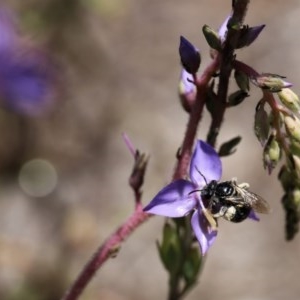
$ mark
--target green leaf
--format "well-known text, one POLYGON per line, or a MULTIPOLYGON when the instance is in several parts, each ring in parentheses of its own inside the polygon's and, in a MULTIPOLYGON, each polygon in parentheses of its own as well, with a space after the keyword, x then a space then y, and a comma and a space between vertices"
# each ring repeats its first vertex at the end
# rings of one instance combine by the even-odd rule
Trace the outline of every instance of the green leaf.
POLYGON ((235 147, 240 143, 242 137, 238 136, 222 144, 219 150, 219 156, 227 156, 232 154, 236 151, 235 147))

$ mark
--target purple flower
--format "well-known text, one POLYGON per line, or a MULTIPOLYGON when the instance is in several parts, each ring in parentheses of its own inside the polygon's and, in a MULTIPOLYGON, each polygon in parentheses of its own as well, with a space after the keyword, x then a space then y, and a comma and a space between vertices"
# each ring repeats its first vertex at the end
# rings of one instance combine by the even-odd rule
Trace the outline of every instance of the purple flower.
POLYGON ((204 204, 203 206, 202 200, 196 190, 202 189, 206 185, 205 178, 207 182, 214 180, 219 181, 222 174, 222 165, 219 156, 211 146, 202 141, 198 141, 191 160, 190 169, 190 177, 191 181, 180 179, 173 182, 162 189, 144 209, 148 213, 160 215, 168 217, 182 217, 192 212, 191 223, 194 233, 200 244, 202 255, 205 255, 207 251, 214 241, 217 234, 217 230, 211 226, 203 212, 204 204))
POLYGON ((19 30, 14 22, 12 13, 8 10, 0 8, 0 105, 16 113, 27 115, 36 115, 48 109, 53 103, 55 93, 54 89, 56 69, 45 53, 29 44, 29 40, 26 40, 19 35, 19 30))

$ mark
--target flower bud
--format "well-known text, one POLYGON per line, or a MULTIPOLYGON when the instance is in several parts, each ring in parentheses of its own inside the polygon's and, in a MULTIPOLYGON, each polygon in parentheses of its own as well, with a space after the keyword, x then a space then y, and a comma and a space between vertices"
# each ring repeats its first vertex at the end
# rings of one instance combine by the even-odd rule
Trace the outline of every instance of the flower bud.
POLYGON ((195 101, 196 97, 196 93, 197 93, 195 84, 194 84, 192 75, 187 72, 187 71, 183 69, 181 73, 179 85, 178 89, 179 93, 180 100, 183 107, 187 112, 191 112, 191 108, 195 101))
POLYGON ((290 143, 290 152, 294 155, 296 155, 300 157, 300 143, 294 140, 291 140, 290 143))
POLYGON ((285 127, 287 134, 292 138, 299 142, 300 142, 300 120, 296 117, 293 118, 289 116, 286 116, 284 119, 285 127))
POLYGON ((276 166, 281 156, 281 149, 278 143, 273 135, 269 138, 269 139, 265 147, 263 157, 264 167, 268 169, 269 173, 269 175, 276 166))
POLYGON ((240 35, 237 44, 236 49, 242 48, 243 47, 248 46, 254 42, 263 29, 264 29, 265 25, 262 25, 253 27, 244 26, 241 30, 240 35))
POLYGON ((298 189, 294 189, 294 190, 287 192, 282 199, 282 202, 285 212, 286 225, 285 223, 286 238, 288 240, 292 240, 298 231, 299 229, 299 212, 300 196, 300 192, 298 189))
POLYGON ((198 49, 186 39, 182 36, 181 35, 180 40, 179 52, 180 56, 182 65, 187 72, 191 74, 195 74, 198 70, 201 62, 201 57, 198 49))
POLYGON ((278 95, 281 101, 286 107, 295 112, 299 112, 300 108, 300 101, 298 95, 294 93, 291 89, 287 88, 286 88, 279 92, 278 91, 278 95))
POLYGON ((250 77, 251 82, 258 87, 264 89, 268 90, 271 92, 279 92, 284 88, 290 87, 293 85, 292 84, 283 80, 284 76, 282 76, 275 74, 268 73, 264 73, 259 75, 254 75, 250 77))
POLYGON ((300 158, 298 156, 294 155, 292 155, 293 162, 294 166, 293 165, 295 172, 296 170, 297 176, 299 179, 300 177, 300 158))
POLYGON ((283 187, 284 191, 287 191, 295 187, 295 183, 293 181, 294 177, 293 172, 292 173, 286 165, 283 165, 278 175, 278 178, 281 183, 282 187, 283 187))
POLYGON ((204 25, 202 29, 202 30, 207 42, 211 48, 212 48, 219 51, 221 50, 221 41, 217 32, 216 32, 211 28, 207 25, 204 25))

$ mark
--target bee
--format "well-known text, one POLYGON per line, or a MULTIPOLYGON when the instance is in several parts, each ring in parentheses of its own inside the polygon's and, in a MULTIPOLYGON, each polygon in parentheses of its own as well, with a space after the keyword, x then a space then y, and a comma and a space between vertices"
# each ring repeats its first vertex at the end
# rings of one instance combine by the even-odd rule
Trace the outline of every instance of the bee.
POLYGON ((249 190, 249 184, 245 183, 237 184, 236 178, 234 178, 230 181, 218 182, 214 180, 207 184, 200 192, 203 199, 207 204, 206 210, 207 209, 214 219, 221 217, 229 221, 237 223, 244 221, 250 214, 252 210, 256 212, 266 214, 270 212, 270 206, 263 198, 249 190))

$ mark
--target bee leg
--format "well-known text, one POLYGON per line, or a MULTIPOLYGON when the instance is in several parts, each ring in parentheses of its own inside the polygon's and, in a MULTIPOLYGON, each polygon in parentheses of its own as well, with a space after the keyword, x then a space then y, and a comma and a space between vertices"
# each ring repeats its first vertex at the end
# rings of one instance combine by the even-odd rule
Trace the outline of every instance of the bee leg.
POLYGON ((250 186, 248 183, 241 183, 237 185, 240 187, 240 188, 248 190, 250 186))
POLYGON ((237 178, 235 177, 231 179, 231 182, 235 185, 236 185, 241 188, 244 189, 248 190, 250 186, 248 183, 243 183, 237 184, 237 178))
POLYGON ((224 207, 221 207, 218 213, 214 214, 213 215, 214 219, 215 218, 223 217, 226 213, 228 209, 229 208, 222 206, 224 207))
POLYGON ((212 230, 212 231, 216 231, 218 230, 217 227, 217 222, 212 214, 204 207, 202 207, 202 211, 204 214, 206 218, 209 223, 212 230))

